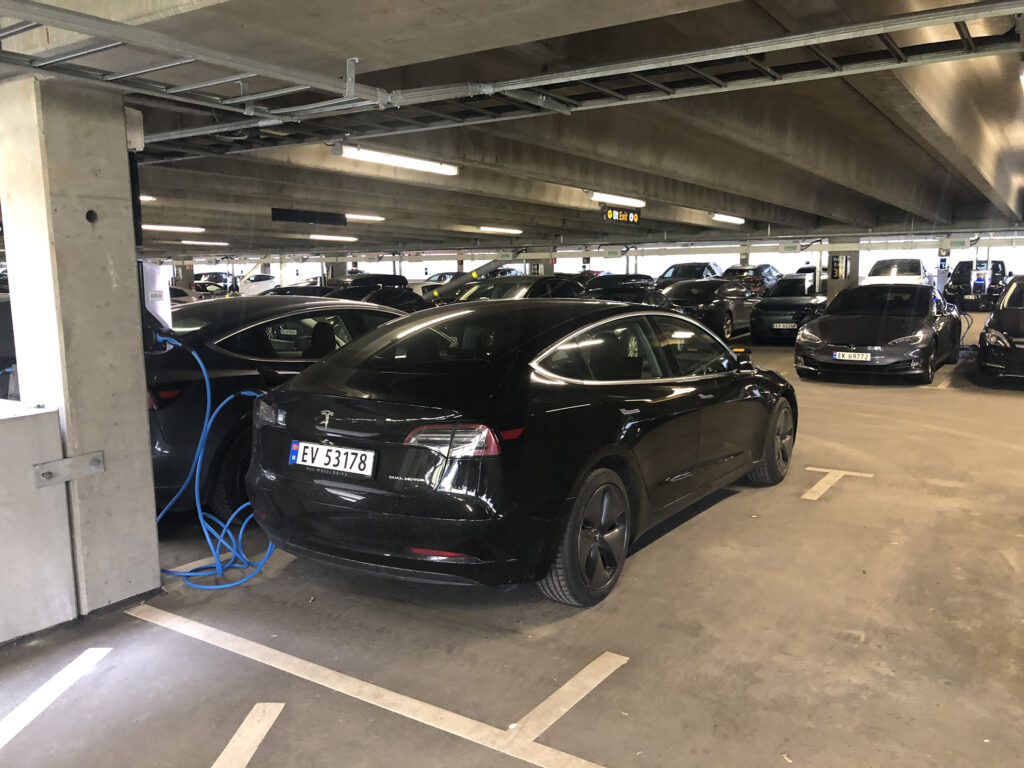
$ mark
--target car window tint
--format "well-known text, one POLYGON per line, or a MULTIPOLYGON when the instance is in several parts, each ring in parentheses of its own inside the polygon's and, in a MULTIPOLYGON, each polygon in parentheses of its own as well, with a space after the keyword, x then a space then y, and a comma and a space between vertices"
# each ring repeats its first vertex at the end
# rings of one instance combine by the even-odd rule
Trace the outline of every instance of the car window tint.
POLYGON ((686 320, 659 316, 651 318, 655 334, 655 343, 672 368, 671 377, 680 377, 706 375, 725 372, 736 368, 735 359, 718 339, 686 320))
POLYGON ((569 281, 560 281, 552 287, 551 296, 555 298, 569 298, 576 297, 580 292, 579 286, 569 281))
POLYGON ((616 320, 603 324, 560 345, 540 362, 541 367, 562 376, 599 381, 626 381, 652 379, 661 377, 661 370, 653 354, 645 328, 641 321, 635 318, 616 320))
POLYGON ((546 280, 540 280, 531 287, 526 295, 529 298, 550 298, 552 295, 552 290, 554 281, 546 280))
POLYGON ((353 340, 341 313, 335 312, 326 312, 295 315, 267 322, 242 331, 221 341, 219 346, 229 352, 250 358, 291 360, 320 359, 353 340))
POLYGON ((387 322, 396 318, 399 315, 378 311, 357 309, 349 312, 344 317, 352 330, 357 336, 370 331, 387 322))

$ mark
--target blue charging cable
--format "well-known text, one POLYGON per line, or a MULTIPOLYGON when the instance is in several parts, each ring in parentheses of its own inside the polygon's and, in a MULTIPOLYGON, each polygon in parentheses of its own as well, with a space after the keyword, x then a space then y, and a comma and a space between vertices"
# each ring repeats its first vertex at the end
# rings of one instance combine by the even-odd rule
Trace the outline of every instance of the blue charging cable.
MULTIPOLYGON (((231 527, 242 512, 252 507, 249 502, 242 503, 225 522, 203 510, 200 494, 200 469, 211 425, 223 408, 237 396, 258 397, 266 393, 246 389, 228 396, 211 413, 212 395, 209 373, 199 355, 193 350, 188 350, 197 363, 203 376, 206 400, 203 425, 193 460, 188 474, 181 486, 157 517, 158 523, 192 484, 200 527, 214 559, 213 564, 184 571, 161 569, 165 574, 183 577, 184 583, 198 589, 214 590, 230 588, 247 582, 259 572, 269 559, 275 548, 273 542, 268 543, 266 554, 260 560, 252 560, 244 553, 243 542, 246 529, 255 516, 250 512, 241 523, 237 534, 231 531, 231 527), (228 569, 253 570, 243 578, 227 584, 204 584, 195 582, 194 578, 215 576, 221 578, 228 569), (229 554, 231 558, 223 559, 221 554, 229 554)), ((185 350, 180 341, 157 334, 157 340, 185 350)))

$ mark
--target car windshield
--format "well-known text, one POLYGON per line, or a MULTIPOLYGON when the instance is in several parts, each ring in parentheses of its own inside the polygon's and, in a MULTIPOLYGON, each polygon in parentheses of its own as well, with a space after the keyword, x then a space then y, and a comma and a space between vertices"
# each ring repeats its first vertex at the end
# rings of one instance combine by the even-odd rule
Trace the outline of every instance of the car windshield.
POLYGON ((765 294, 766 298, 786 298, 793 297, 812 296, 816 295, 814 288, 814 281, 812 276, 810 279, 802 278, 785 278, 780 280, 770 289, 765 294))
POLYGON ((845 290, 833 299, 826 312, 831 315, 840 314, 863 314, 914 317, 922 317, 928 314, 932 301, 932 293, 930 288, 922 286, 879 285, 881 286, 862 286, 845 290))
POLYGON ((998 306, 999 310, 1012 309, 1024 309, 1024 281, 1018 280, 1013 280, 1000 299, 998 306))
POLYGON ((752 267, 730 267, 723 273, 723 277, 729 278, 748 277, 756 276, 756 269, 752 267))
POLYGON ((494 280, 475 284, 459 296, 458 301, 490 300, 495 299, 519 299, 524 297, 534 282, 527 280, 494 280))
POLYGON ((965 282, 969 280, 973 265, 972 262, 966 261, 961 261, 955 267, 950 277, 951 281, 956 283, 965 282))
POLYGON ((868 276, 882 276, 886 277, 903 276, 914 276, 922 274, 922 265, 920 260, 912 259, 884 259, 877 262, 873 265, 868 276))
POLYGON ((451 311, 433 313, 425 319, 422 314, 409 316, 386 328, 382 327, 358 339, 346 347, 343 354, 328 358, 327 363, 336 367, 404 373, 409 372, 450 374, 460 370, 471 370, 482 367, 508 355, 524 343, 550 329, 550 319, 543 313, 531 312, 526 308, 502 312, 482 312, 469 307, 461 308, 451 307, 451 311))
POLYGON ((698 278, 704 276, 705 264, 701 263, 684 264, 674 265, 667 270, 662 276, 664 278, 698 278))
POLYGON ((705 281, 685 283, 677 283, 666 288, 664 292, 667 297, 674 300, 696 300, 703 301, 712 299, 718 290, 721 284, 717 282, 705 281))

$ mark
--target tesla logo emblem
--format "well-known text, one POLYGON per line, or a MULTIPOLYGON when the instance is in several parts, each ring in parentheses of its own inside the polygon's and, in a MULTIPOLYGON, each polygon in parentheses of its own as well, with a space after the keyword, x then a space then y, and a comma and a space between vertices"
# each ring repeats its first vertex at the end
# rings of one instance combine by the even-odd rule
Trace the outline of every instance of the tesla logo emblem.
POLYGON ((322 420, 321 424, 322 428, 327 428, 329 424, 330 419, 334 416, 334 412, 329 410, 324 410, 320 412, 320 416, 322 420))

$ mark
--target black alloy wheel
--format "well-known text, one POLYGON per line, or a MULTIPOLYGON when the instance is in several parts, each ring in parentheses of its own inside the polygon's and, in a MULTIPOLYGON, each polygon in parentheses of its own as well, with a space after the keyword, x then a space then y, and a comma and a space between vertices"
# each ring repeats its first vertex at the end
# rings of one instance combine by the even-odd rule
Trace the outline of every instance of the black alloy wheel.
POLYGON ((630 504, 628 494, 619 475, 610 469, 600 468, 591 472, 585 477, 571 511, 551 568, 538 585, 543 594, 553 600, 575 606, 592 606, 608 595, 620 577, 627 557, 630 534, 630 504))
POLYGON ((918 376, 919 383, 928 385, 933 382, 935 373, 935 360, 937 352, 937 346, 934 341, 925 359, 924 363, 925 367, 918 376))
POLYGON ((722 336, 723 340, 728 341, 732 336, 734 328, 732 315, 727 311, 724 316, 722 324, 722 336))
MULTIPOLYGON (((247 491, 245 485, 245 476, 249 468, 251 460, 253 438, 251 429, 245 427, 233 439, 216 470, 210 500, 210 512, 225 522, 240 506, 248 501, 247 491)), ((243 512, 238 519, 246 517, 243 512)))
POLYGON ((754 484, 766 486, 778 484, 786 477, 791 463, 795 444, 796 427, 792 407, 787 399, 781 397, 773 410, 768 426, 763 457, 761 463, 747 476, 754 484))

